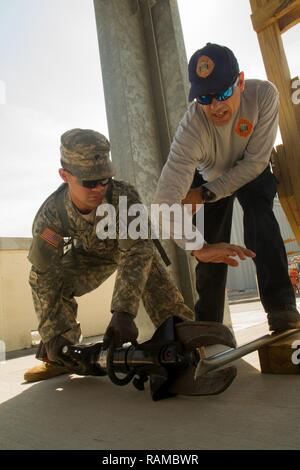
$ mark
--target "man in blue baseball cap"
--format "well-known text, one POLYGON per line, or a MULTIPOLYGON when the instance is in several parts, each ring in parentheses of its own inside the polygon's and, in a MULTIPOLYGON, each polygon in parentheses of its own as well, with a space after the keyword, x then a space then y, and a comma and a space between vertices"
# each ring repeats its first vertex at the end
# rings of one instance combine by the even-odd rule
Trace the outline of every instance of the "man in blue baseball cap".
POLYGON ((189 78, 191 85, 189 96, 189 101, 192 101, 198 97, 226 90, 233 85, 240 72, 237 60, 232 51, 226 47, 208 43, 204 48, 195 52, 191 58, 189 64, 189 78))
POLYGON ((237 198, 244 211, 244 235, 246 247, 256 253, 255 261, 261 301, 268 317, 270 330, 275 331, 300 327, 300 316, 297 310, 294 292, 290 281, 285 247, 272 208, 277 189, 276 179, 270 170, 270 159, 278 128, 279 100, 278 92, 272 83, 256 79, 246 80, 234 54, 228 47, 210 43, 196 51, 190 59, 188 71, 191 85, 189 95, 190 105, 179 125, 159 181, 155 199, 159 203, 193 203, 204 203, 204 234, 205 242, 192 252, 199 262, 196 271, 196 280, 199 299, 195 306, 196 320, 222 322, 228 265, 237 265, 225 256, 230 238, 234 198, 237 198), (219 259, 220 262, 206 263, 210 260, 219 259))

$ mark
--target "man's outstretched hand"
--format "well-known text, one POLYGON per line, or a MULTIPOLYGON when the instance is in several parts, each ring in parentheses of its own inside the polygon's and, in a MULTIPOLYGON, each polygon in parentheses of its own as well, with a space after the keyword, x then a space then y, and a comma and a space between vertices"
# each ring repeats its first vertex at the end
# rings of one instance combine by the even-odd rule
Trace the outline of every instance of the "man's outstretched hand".
POLYGON ((219 243, 215 244, 205 244, 202 249, 193 251, 192 255, 196 257, 198 261, 205 263, 224 263, 228 265, 236 268, 239 264, 235 257, 237 257, 241 260, 244 260, 248 258, 253 258, 257 255, 254 252, 246 248, 236 245, 225 243, 219 243))

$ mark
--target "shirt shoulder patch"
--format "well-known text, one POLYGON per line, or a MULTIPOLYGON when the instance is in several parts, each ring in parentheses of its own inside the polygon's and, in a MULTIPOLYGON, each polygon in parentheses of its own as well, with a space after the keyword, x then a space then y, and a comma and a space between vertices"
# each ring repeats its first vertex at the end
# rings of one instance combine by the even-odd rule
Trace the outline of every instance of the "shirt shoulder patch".
POLYGON ((49 228, 45 228, 40 234, 39 236, 45 241, 56 248, 58 248, 59 245, 63 239, 63 237, 55 232, 49 228))
POLYGON ((241 137, 247 138, 252 132, 253 130, 253 125, 248 119, 242 118, 238 121, 238 122, 235 128, 235 132, 241 137))

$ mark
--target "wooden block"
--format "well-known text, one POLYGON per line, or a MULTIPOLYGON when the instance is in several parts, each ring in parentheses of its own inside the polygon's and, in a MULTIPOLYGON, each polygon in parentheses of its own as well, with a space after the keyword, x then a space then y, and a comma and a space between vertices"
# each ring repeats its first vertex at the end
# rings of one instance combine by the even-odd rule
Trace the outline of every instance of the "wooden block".
POLYGON ((292 357, 300 362, 300 349, 297 353, 297 350, 292 348, 292 345, 297 342, 300 348, 300 332, 291 336, 278 341, 262 348, 258 350, 261 369, 261 372, 265 374, 300 374, 300 365, 293 364, 292 357))

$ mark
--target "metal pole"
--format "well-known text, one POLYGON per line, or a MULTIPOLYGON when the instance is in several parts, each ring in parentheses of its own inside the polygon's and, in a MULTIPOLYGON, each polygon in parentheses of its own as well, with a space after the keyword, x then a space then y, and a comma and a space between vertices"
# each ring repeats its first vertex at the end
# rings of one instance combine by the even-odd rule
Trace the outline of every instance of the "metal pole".
POLYGON ((280 333, 276 333, 271 335, 266 335, 255 340, 251 342, 245 344, 235 349, 230 349, 226 351, 200 360, 196 370, 195 377, 202 376, 209 372, 241 358, 242 357, 263 347, 284 338, 288 337, 297 333, 299 333, 300 329, 294 329, 292 330, 288 330, 280 333))

